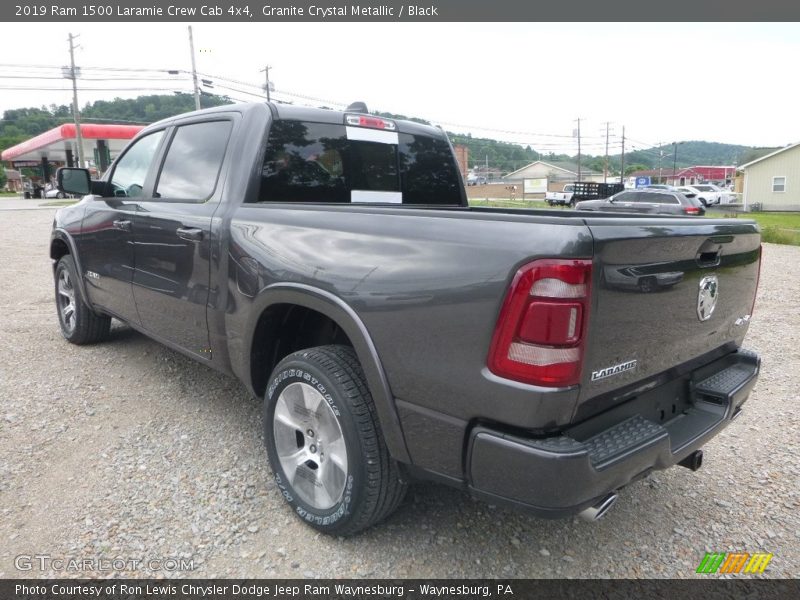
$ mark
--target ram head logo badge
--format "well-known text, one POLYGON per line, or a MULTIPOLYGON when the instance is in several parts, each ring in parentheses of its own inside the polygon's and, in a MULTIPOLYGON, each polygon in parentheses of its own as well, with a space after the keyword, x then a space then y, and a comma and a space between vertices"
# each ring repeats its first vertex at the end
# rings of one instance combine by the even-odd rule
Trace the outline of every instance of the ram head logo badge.
POLYGON ((715 275, 710 275, 700 279, 697 306, 697 314, 700 321, 706 321, 711 317, 715 309, 719 296, 718 277, 715 275))

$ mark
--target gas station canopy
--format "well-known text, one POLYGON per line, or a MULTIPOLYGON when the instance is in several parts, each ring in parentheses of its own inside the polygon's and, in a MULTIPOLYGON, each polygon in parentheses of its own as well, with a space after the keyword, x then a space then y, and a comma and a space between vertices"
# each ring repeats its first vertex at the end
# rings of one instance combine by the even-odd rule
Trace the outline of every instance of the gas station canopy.
MULTIPOLYGON (((71 166, 77 162, 76 124, 69 123, 61 125, 3 151, 0 160, 17 163, 25 161, 36 161, 37 166, 44 159, 50 162, 60 162, 71 166)), ((83 152, 86 159, 91 159, 96 149, 102 149, 110 155, 117 155, 144 126, 137 125, 99 124, 85 123, 80 126, 83 139, 83 152)))

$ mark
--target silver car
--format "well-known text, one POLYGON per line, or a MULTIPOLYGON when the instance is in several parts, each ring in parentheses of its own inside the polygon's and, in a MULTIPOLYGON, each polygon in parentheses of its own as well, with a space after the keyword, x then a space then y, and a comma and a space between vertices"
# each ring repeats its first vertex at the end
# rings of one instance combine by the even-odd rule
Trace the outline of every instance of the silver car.
POLYGON ((705 207, 694 198, 688 198, 683 194, 677 191, 654 189, 638 189, 620 192, 606 199, 581 201, 575 205, 575 210, 615 212, 639 212, 653 214, 687 215, 700 216, 705 214, 705 207))

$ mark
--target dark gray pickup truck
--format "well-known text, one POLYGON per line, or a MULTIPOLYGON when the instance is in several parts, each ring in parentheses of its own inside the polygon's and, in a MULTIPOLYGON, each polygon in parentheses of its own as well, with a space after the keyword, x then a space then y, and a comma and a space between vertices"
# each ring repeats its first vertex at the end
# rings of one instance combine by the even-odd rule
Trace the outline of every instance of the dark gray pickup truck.
POLYGON ((61 169, 58 175, 60 190, 85 196, 81 202, 57 212, 50 247, 60 328, 66 340, 78 344, 102 341, 113 317, 172 348, 235 377, 264 402, 263 427, 269 462, 282 494, 298 516, 322 531, 346 535, 378 522, 399 506, 409 480, 433 478, 491 502, 513 505, 547 518, 576 514, 598 519, 614 502, 618 490, 655 470, 678 464, 697 470, 703 457, 700 448, 736 417, 757 379, 759 358, 741 347, 751 317, 759 275, 760 233, 754 222, 739 220, 469 207, 450 144, 442 130, 415 123, 377 118, 358 105, 343 112, 262 103, 222 107, 179 116, 146 127, 118 158, 101 181, 91 181, 85 169, 61 169))

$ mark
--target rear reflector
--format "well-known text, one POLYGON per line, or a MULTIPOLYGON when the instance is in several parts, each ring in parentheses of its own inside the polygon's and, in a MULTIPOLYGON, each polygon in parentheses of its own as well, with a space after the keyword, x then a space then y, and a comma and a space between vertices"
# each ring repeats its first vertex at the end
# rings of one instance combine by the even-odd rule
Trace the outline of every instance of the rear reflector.
POLYGON ((526 383, 551 387, 560 387, 579 384, 587 329, 591 276, 591 260, 577 259, 560 260, 554 259, 542 259, 531 263, 518 270, 511 284, 497 321, 488 359, 489 369, 497 375, 526 383))
POLYGON ((684 212, 687 214, 692 215, 699 215, 700 213, 700 208, 696 207, 689 206, 684 208, 684 212))

